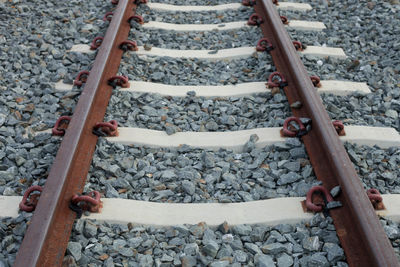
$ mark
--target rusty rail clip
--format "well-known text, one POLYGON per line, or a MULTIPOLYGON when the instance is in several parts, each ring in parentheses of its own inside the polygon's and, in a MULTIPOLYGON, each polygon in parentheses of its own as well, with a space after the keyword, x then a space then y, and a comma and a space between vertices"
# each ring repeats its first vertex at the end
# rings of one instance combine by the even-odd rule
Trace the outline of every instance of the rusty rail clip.
POLYGON ((278 72, 274 72, 270 74, 267 84, 269 88, 278 87, 282 89, 283 88, 289 85, 282 73, 278 72))
POLYGON ((335 129, 339 136, 345 136, 346 134, 344 129, 344 125, 342 121, 338 120, 336 120, 332 122, 333 125, 335 129))
POLYGON ((119 48, 123 50, 125 52, 129 50, 132 51, 138 51, 138 47, 136 41, 126 40, 122 42, 119 46, 119 48))
POLYGON ((128 77, 120 75, 116 75, 118 76, 113 76, 108 80, 108 84, 114 88, 117 86, 120 86, 124 88, 128 88, 129 86, 129 81, 128 77))
POLYGON ((306 199, 306 207, 308 211, 316 212, 320 212, 324 210, 326 211, 332 209, 337 208, 342 206, 341 202, 337 201, 335 201, 329 191, 323 186, 314 186, 307 192, 306 199), (322 195, 324 202, 322 203, 314 203, 313 200, 313 194, 318 193, 322 194, 322 195))
POLYGON ((247 24, 252 26, 261 25, 259 24, 263 23, 263 18, 262 20, 261 16, 256 13, 255 13, 251 15, 248 20, 247 24))
POLYGON ((68 125, 71 119, 71 116, 61 116, 56 122, 53 128, 52 129, 52 135, 59 136, 64 136, 65 134, 65 128, 61 128, 60 126, 62 123, 66 123, 68 125))
POLYGON ((74 81, 73 84, 77 86, 77 87, 81 87, 84 82, 85 84, 90 73, 89 71, 85 70, 82 71, 80 71, 74 81))
POLYGON ((318 76, 312 75, 314 76, 310 76, 310 78, 315 88, 316 87, 321 87, 320 78, 318 76))
POLYGON ((293 44, 297 52, 298 51, 302 51, 307 48, 306 47, 306 46, 299 41, 293 41, 293 44))
POLYGON ((19 204, 19 209, 26 212, 31 212, 35 210, 38 200, 39 196, 43 189, 41 186, 35 185, 37 186, 32 186, 27 189, 24 194, 23 197, 22 201, 19 204), (41 192, 38 194, 33 194, 31 193, 35 191, 41 192), (28 199, 29 197, 29 201, 28 199))
POLYGON ((107 21, 111 22, 113 14, 113 12, 109 11, 111 12, 106 12, 104 16, 103 17, 103 21, 107 21))
POLYGON ((99 48, 104 39, 104 37, 97 36, 99 37, 95 37, 92 42, 90 46, 91 51, 92 50, 95 50, 99 48))
MULTIPOLYGON (((144 20, 142 16, 138 15, 132 15, 134 16, 130 16, 128 19, 128 21, 130 24, 132 20, 136 22, 136 23, 143 24, 144 24, 144 20)), ((132 27, 132 24, 131 25, 132 27)))
POLYGON ((85 195, 75 194, 71 199, 69 206, 70 209, 77 213, 77 218, 80 219, 84 211, 96 212, 100 212, 100 210, 102 207, 102 202, 100 199, 100 193, 97 191, 93 191, 85 195))
POLYGON ((93 128, 92 133, 100 137, 105 137, 118 136, 118 123, 116 120, 112 120, 108 122, 97 122, 93 128))
POLYGON ((261 38, 258 42, 256 48, 256 49, 258 52, 262 52, 266 51, 269 52, 274 49, 274 48, 271 42, 266 38, 261 38))
POLYGON ((285 16, 280 16, 282 23, 286 25, 289 24, 288 18, 285 16))
POLYGON ((371 202, 371 203, 375 210, 381 210, 385 209, 384 205, 383 204, 383 199, 378 190, 374 188, 372 188, 367 190, 367 195, 371 202))
POLYGON ((311 124, 312 120, 308 118, 300 118, 292 116, 292 117, 287 118, 284 122, 283 128, 281 130, 281 135, 285 137, 301 137, 307 134, 311 129, 311 124), (294 126, 290 127, 293 129, 289 129, 290 125, 291 122, 296 122, 297 126, 298 124, 298 129, 294 128, 294 126))

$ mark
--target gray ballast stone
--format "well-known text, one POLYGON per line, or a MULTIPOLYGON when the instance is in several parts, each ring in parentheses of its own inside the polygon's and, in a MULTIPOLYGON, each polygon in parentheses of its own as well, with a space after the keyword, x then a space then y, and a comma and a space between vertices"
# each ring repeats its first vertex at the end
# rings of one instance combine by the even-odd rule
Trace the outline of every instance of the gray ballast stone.
POLYGON ((333 243, 325 243, 322 250, 325 252, 327 252, 327 258, 329 262, 334 261, 336 261, 344 259, 344 252, 342 248, 338 245, 333 243))
POLYGON ((258 254, 262 254, 262 252, 260 248, 255 244, 251 243, 245 243, 245 248, 250 252, 255 255, 258 254))
POLYGON ((326 206, 327 209, 332 209, 342 207, 342 203, 339 201, 333 201, 329 202, 326 206))
POLYGON ((400 237, 400 234, 398 228, 391 226, 385 225, 384 228, 385 232, 388 237, 388 238, 392 239, 396 239, 400 237))
POLYGON ((189 195, 193 195, 195 192, 195 187, 194 183, 193 183, 189 181, 183 181, 182 184, 183 190, 189 195))
POLYGON ((302 177, 302 176, 294 172, 289 172, 289 173, 282 175, 278 181, 278 185, 283 185, 295 182, 303 178, 302 177))
POLYGON ((294 262, 292 257, 285 253, 282 253, 281 256, 277 257, 277 266, 280 267, 287 267, 292 266, 294 262))
POLYGON ((319 250, 321 246, 319 241, 319 237, 317 236, 314 236, 310 237, 306 237, 302 240, 302 244, 303 248, 309 251, 317 251, 319 250))
POLYGON ((117 239, 113 241, 113 247, 115 251, 117 251, 121 249, 127 245, 127 242, 125 240, 121 239, 117 239))
POLYGON ((143 241, 144 240, 140 237, 135 237, 130 239, 129 238, 128 243, 129 247, 134 248, 136 248, 140 246, 140 245, 143 241))
POLYGON ((242 263, 246 263, 248 259, 247 256, 247 255, 244 251, 240 250, 236 250, 233 254, 234 259, 238 262, 242 263))
POLYGON ((203 252, 207 255, 213 258, 217 255, 219 249, 219 245, 215 241, 209 240, 205 245, 203 248, 203 252))
POLYGON ((139 265, 142 267, 152 267, 153 265, 153 257, 150 255, 139 255, 139 265))
POLYGON ((122 255, 128 257, 132 257, 134 254, 131 248, 128 248, 124 247, 126 248, 121 248, 118 252, 122 255))
POLYGON ((97 233, 97 226, 89 221, 86 221, 85 223, 84 232, 85 236, 87 236, 89 238, 95 236, 97 233))
POLYGON ((230 266, 230 264, 229 260, 223 260, 221 261, 217 261, 213 262, 208 266, 213 267, 223 267, 230 266))
POLYGON ((231 257, 234 252, 232 248, 231 249, 230 245, 226 244, 222 244, 222 245, 217 254, 216 258, 221 259, 228 258, 226 257, 231 257))
POLYGON ((330 192, 331 196, 334 198, 335 198, 340 194, 341 190, 340 186, 336 186, 332 188, 330 192))
POLYGON ((196 262, 197 262, 196 258, 192 256, 184 256, 181 258, 182 266, 187 267, 189 267, 196 266, 196 262))
POLYGON ((324 255, 323 253, 316 253, 312 255, 308 260, 307 266, 314 267, 329 267, 330 265, 328 261, 324 255))
POLYGON ((262 247, 261 250, 264 252, 262 253, 276 255, 283 252, 287 252, 287 248, 284 244, 278 243, 271 243, 273 244, 268 244, 262 247))
POLYGON ((254 257, 255 259, 255 263, 257 267, 269 267, 276 266, 272 257, 268 255, 258 254, 254 257))
POLYGON ((239 235, 244 236, 246 236, 250 234, 252 230, 252 227, 249 225, 236 225, 232 227, 232 232, 239 235))
POLYGON ((71 240, 68 244, 67 249, 67 253, 68 253, 73 256, 76 261, 79 261, 81 259, 82 247, 80 243, 78 242, 71 242, 71 240))

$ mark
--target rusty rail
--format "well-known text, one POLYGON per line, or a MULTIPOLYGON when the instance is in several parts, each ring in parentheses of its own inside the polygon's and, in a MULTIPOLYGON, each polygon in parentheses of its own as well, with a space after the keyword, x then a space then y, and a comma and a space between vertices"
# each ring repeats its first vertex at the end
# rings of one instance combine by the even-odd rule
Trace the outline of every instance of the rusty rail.
POLYGON ((107 105, 113 89, 108 83, 107 79, 117 73, 124 50, 119 49, 119 44, 126 40, 130 29, 128 18, 134 14, 136 6, 133 1, 121 0, 113 14, 112 19, 82 93, 55 160, 53 164, 34 214, 19 250, 14 266, 18 267, 37 266, 61 266, 71 231, 76 215, 68 206, 72 196, 82 192, 95 148, 98 137, 92 133, 93 126, 99 121, 103 120, 107 105))
POLYGON ((338 199, 344 206, 330 211, 342 246, 344 248, 347 260, 350 266, 399 266, 398 260, 390 243, 367 196, 343 145, 339 138, 323 105, 321 99, 317 93, 305 68, 301 61, 272 1, 268 0, 257 0, 254 8, 257 14, 261 16, 263 22, 260 26, 264 35, 275 48, 270 52, 277 70, 283 73, 289 85, 284 89, 290 104, 299 101, 303 104, 301 109, 292 109, 293 114, 298 117, 307 117, 312 119, 312 130, 302 138, 305 145, 317 178, 323 182, 325 187, 330 189, 339 184, 343 192, 338 199))

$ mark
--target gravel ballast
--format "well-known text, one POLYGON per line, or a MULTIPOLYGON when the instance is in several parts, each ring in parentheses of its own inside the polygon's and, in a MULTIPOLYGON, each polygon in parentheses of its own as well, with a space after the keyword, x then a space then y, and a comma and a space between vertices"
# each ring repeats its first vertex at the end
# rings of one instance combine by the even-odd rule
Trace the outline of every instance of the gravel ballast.
POLYGON ((250 266, 298 266, 347 266, 343 250, 340 246, 330 217, 324 218, 320 215, 316 215, 305 224, 301 223, 296 225, 281 224, 273 227, 262 225, 245 225, 229 226, 229 223, 225 223, 216 229, 209 228, 205 223, 160 228, 129 224, 124 225, 101 223, 93 221, 80 221, 75 224, 72 236, 68 246, 66 260, 70 262, 75 262, 80 266, 90 263, 94 266, 109 266, 120 265, 148 267, 155 266, 243 266, 243 264, 250 266))
POLYGON ((140 5, 136 12, 144 18, 145 22, 154 21, 158 21, 167 23, 182 24, 218 24, 226 22, 243 21, 247 21, 250 16, 255 12, 253 8, 243 6, 239 9, 235 9, 216 11, 187 12, 180 12, 160 11, 151 9, 146 5, 140 5))
POLYGON ((22 195, 27 188, 32 185, 44 185, 49 170, 54 159, 60 143, 60 139, 51 138, 50 134, 40 134, 36 136, 32 133, 41 131, 53 127, 59 116, 71 114, 74 109, 76 101, 80 94, 80 89, 65 93, 55 92, 54 83, 62 80, 71 83, 77 72, 88 67, 94 59, 95 54, 90 55, 66 52, 75 44, 89 43, 94 36, 103 33, 107 24, 102 21, 102 14, 111 8, 111 4, 107 3, 80 1, 72 1, 60 3, 55 1, 47 1, 43 3, 14 1, 0 1, 0 11, 1 15, 0 24, 0 92, 0 195, 22 195))
MULTIPOLYGON (((191 50, 202 49, 212 50, 248 46, 255 46, 262 35, 261 31, 259 27, 245 27, 233 30, 223 30, 184 32, 178 32, 170 30, 148 29, 133 21, 131 23, 132 27, 129 38, 137 40, 138 45, 144 45, 148 48, 155 47, 173 49, 193 49, 191 50)), ((147 6, 143 5, 138 8, 137 13, 142 15, 145 22, 157 21, 175 24, 215 24, 220 26, 224 25, 224 22, 247 21, 253 11, 249 8, 242 8, 238 10, 234 10, 213 12, 157 12, 148 8, 147 6)))
POLYGON ((305 196, 311 186, 319 184, 314 175, 303 145, 296 139, 288 138, 285 143, 262 148, 255 148, 254 142, 259 138, 254 134, 244 147, 243 152, 237 153, 227 150, 212 151, 193 148, 183 145, 176 149, 132 147, 109 143, 103 139, 99 141, 93 161, 88 182, 85 187, 85 191, 97 190, 109 198, 115 197, 158 202, 239 202, 290 196, 305 196))
POLYGON ((346 97, 330 96, 322 96, 324 103, 332 119, 340 119, 347 123, 362 125, 394 127, 400 132, 400 121, 399 117, 400 109, 400 59, 399 55, 400 47, 399 39, 395 37, 400 35, 400 3, 396 0, 390 1, 322 1, 318 4, 310 3, 314 9, 306 13, 289 11, 280 11, 280 14, 286 15, 291 19, 303 19, 321 21, 326 25, 327 29, 320 33, 289 30, 291 37, 308 45, 342 47, 349 58, 345 60, 330 58, 321 59, 309 56, 302 57, 304 64, 311 75, 317 75, 322 79, 346 80, 356 82, 367 82, 373 93, 364 96, 355 94, 346 97))
POLYGON ((108 107, 106 118, 107 121, 113 119, 117 120, 120 126, 129 127, 137 127, 165 131, 169 134, 182 131, 232 131, 265 127, 278 127, 282 126, 285 118, 291 116, 290 108, 284 94, 278 93, 274 95, 268 93, 242 97, 216 98, 207 98, 194 96, 180 97, 175 97, 163 96, 155 94, 130 93, 118 91, 113 94, 108 107))
POLYGON ((373 188, 378 189, 381 194, 400 194, 400 182, 398 178, 400 175, 400 147, 394 147, 386 149, 382 149, 378 147, 359 146, 357 145, 346 143, 345 146, 350 158, 352 161, 366 189, 373 188))
POLYGON ((39 185, 43 186, 46 180, 49 171, 58 149, 61 139, 55 138, 51 138, 51 134, 41 134, 29 139, 26 139, 18 135, 15 141, 9 136, 6 138, 0 137, 0 195, 9 196, 22 195, 26 189, 32 185, 39 185))
POLYGON ((13 266, 14 261, 20 245, 24 237, 28 224, 31 219, 33 214, 25 212, 21 212, 16 218, 0 218, 0 266, 4 267, 13 266))
POLYGON ((119 69, 120 74, 128 76, 129 80, 144 81, 175 85, 221 85, 260 81, 267 81, 269 76, 276 69, 272 64, 270 55, 266 53, 254 53, 252 57, 243 59, 223 60, 216 61, 193 59, 181 59, 166 57, 137 56, 133 53, 125 53, 119 69))
POLYGON ((256 27, 251 27, 234 30, 219 31, 219 30, 196 32, 184 32, 150 29, 146 29, 140 27, 130 31, 130 38, 137 40, 138 45, 144 46, 148 49, 154 47, 161 48, 187 50, 217 50, 249 46, 251 47, 255 47, 261 35, 260 29, 256 27))
POLYGON ((54 83, 62 80, 71 83, 77 72, 89 66, 94 59, 94 55, 90 55, 66 52, 75 44, 89 43, 93 36, 105 30, 105 24, 101 19, 101 14, 112 6, 108 3, 73 1, 59 3, 50 1, 40 4, 29 2, 24 3, 17 1, 0 2, 0 11, 2 18, 0 22, 1 33, 0 38, 0 136, 0 195, 22 195, 25 189, 32 185, 43 185, 60 143, 60 139, 51 138, 50 134, 41 134, 37 136, 32 134, 52 127, 59 116, 72 113, 77 99, 80 94, 80 90, 65 93, 55 92, 54 83))
MULTIPOLYGON (((86 266, 90 263, 94 266, 117 266, 124 263, 130 266, 152 266, 160 262, 172 266, 180 266, 184 263, 205 265, 216 266, 242 266, 239 264, 257 262, 258 266, 270 266, 260 264, 259 262, 269 263, 274 262, 279 266, 307 266, 311 264, 325 266, 347 266, 343 252, 341 248, 330 217, 325 218, 320 214, 316 214, 311 220, 301 224, 293 225, 283 224, 272 227, 261 225, 243 225, 231 226, 225 223, 216 228, 210 228, 205 224, 189 225, 169 227, 153 227, 128 224, 114 224, 104 223, 89 220, 80 220, 75 223, 64 261, 72 266, 86 266), (246 258, 245 262, 241 261, 246 258)), ((0 223, 0 235, 2 239, 0 246, 0 263, 7 267, 13 265, 15 257, 32 214, 23 212, 16 218, 1 218, 0 223)), ((381 218, 382 224, 400 262, 400 224, 381 218)))
MULTIPOLYGON (((253 135, 241 152, 236 153, 229 150, 222 149, 215 151, 192 148, 184 145, 176 149, 132 147, 109 143, 103 140, 99 142, 93 162, 89 181, 86 187, 86 191, 97 190, 107 197, 126 198, 140 200, 160 202, 239 202, 282 197, 290 197, 305 196, 307 192, 312 186, 320 184, 315 177, 303 145, 296 139, 288 138, 285 144, 270 146, 259 149, 253 146, 258 137, 253 135)), ((399 176, 400 152, 398 148, 382 149, 378 147, 357 146, 346 142, 345 147, 364 185, 365 189, 376 188, 383 194, 400 193, 399 182, 395 179, 399 176)))

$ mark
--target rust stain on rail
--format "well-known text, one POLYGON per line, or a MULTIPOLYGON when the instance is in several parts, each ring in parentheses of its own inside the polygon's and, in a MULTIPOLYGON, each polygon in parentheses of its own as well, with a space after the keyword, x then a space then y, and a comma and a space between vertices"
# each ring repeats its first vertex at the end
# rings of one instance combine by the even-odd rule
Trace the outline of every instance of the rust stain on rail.
POLYGON ((322 181, 328 190, 339 184, 343 192, 337 200, 341 201, 344 207, 331 210, 330 214, 334 221, 335 227, 346 255, 347 260, 350 266, 399 266, 397 258, 392 247, 364 190, 362 185, 342 143, 339 139, 335 129, 323 105, 320 97, 317 93, 305 68, 301 61, 289 36, 271 0, 257 0, 254 9, 263 21, 260 26, 264 35, 275 48, 270 52, 277 70, 285 76, 289 85, 284 89, 290 104, 299 101, 304 105, 299 109, 292 109, 293 114, 298 117, 307 117, 312 119, 312 130, 302 138, 305 145, 317 178, 322 181))
POLYGON ((90 166, 98 137, 92 134, 92 129, 96 122, 103 120, 107 105, 112 92, 112 87, 108 85, 108 78, 116 74, 118 70, 123 51, 118 48, 120 43, 127 39, 130 28, 128 18, 134 14, 136 6, 132 1, 120 0, 99 51, 76 108, 51 169, 36 209, 19 250, 14 266, 20 267, 35 266, 61 266, 71 231, 76 215, 68 206, 72 196, 82 192, 90 166))

